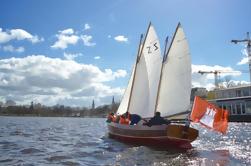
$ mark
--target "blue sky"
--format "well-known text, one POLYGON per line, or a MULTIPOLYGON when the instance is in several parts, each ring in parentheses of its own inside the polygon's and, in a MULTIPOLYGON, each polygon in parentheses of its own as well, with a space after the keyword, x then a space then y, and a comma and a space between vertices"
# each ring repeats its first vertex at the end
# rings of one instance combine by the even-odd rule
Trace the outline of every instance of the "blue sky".
MULTIPOLYGON (((145 32, 150 20, 153 24, 163 46, 165 37, 172 35, 178 22, 182 24, 189 42, 193 68, 193 85, 212 88, 213 76, 208 75, 202 76, 196 74, 196 70, 235 70, 239 71, 248 70, 248 64, 236 65, 246 56, 243 51, 244 45, 237 45, 230 43, 231 39, 244 39, 247 31, 251 32, 251 24, 250 20, 251 14, 251 1, 247 0, 209 0, 205 1, 193 0, 137 0, 133 1, 127 0, 92 1, 82 0, 56 0, 52 1, 46 0, 41 1, 21 0, 2 0, 0 4, 0 76, 0 101, 12 99, 20 103, 29 103, 31 99, 49 105, 58 104, 87 106, 93 98, 100 104, 111 102, 111 96, 115 95, 118 101, 126 86, 130 73, 131 67, 135 60, 140 34, 145 32), (74 73, 64 74, 71 72, 59 65, 72 65, 77 68, 74 73), (95 75, 89 80, 78 79, 82 73, 84 78, 91 73, 95 75), (87 81, 81 86, 77 86, 79 81, 87 81), (11 70, 5 66, 12 64, 11 70), (52 72, 59 69, 63 71, 52 72)), ((250 81, 247 72, 237 76, 232 73, 230 78, 236 81, 250 81)))

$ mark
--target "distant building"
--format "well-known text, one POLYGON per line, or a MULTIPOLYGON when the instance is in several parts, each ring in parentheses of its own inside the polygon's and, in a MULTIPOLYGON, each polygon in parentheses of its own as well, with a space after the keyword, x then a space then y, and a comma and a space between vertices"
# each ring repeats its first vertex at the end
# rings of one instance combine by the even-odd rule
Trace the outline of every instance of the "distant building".
POLYGON ((251 86, 249 85, 243 85, 245 86, 240 86, 222 89, 216 89, 213 91, 215 98, 211 100, 208 101, 216 104, 221 108, 229 110, 229 120, 233 122, 251 122, 251 97, 250 92, 251 86))
POLYGON ((229 88, 221 89, 216 89, 214 90, 215 96, 215 98, 219 99, 224 98, 242 97, 247 96, 251 96, 250 92, 251 88, 251 86, 249 85, 241 85, 243 86, 238 86, 229 88))
POLYGON ((92 105, 92 110, 96 109, 95 108, 95 103, 93 98, 92 105))
POLYGON ((112 105, 115 105, 115 100, 113 95, 112 101, 112 105))
POLYGON ((41 103, 37 103, 35 104, 34 105, 34 109, 41 109, 42 108, 42 104, 41 103))
POLYGON ((0 107, 4 106, 4 104, 1 100, 0 103, 0 107))
POLYGON ((116 112, 117 108, 118 103, 117 105, 114 98, 114 97, 113 95, 111 106, 110 104, 110 108, 112 112, 116 112))
POLYGON ((11 100, 7 100, 5 104, 5 107, 13 106, 17 106, 16 105, 15 101, 11 100))
POLYGON ((204 99, 207 97, 208 92, 206 88, 198 87, 194 88, 192 88, 191 93, 191 95, 190 100, 193 101, 196 95, 197 96, 198 96, 204 99))
POLYGON ((30 105, 30 110, 33 111, 34 109, 34 105, 33 100, 30 105))

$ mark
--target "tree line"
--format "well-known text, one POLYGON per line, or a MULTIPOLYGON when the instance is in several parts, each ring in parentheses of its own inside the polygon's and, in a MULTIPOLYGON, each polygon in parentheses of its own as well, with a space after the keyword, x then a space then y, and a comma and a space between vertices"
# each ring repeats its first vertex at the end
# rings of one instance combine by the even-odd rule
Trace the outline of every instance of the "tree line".
POLYGON ((113 103, 115 104, 105 105, 99 106, 95 108, 91 108, 81 107, 83 108, 76 107, 72 107, 68 106, 60 105, 49 107, 50 106, 33 107, 32 105, 29 107, 21 106, 23 105, 17 106, 13 106, 1 107, 0 105, 0 115, 11 116, 32 116, 53 117, 105 117, 111 112, 116 112, 117 109, 119 105, 119 103, 113 103))

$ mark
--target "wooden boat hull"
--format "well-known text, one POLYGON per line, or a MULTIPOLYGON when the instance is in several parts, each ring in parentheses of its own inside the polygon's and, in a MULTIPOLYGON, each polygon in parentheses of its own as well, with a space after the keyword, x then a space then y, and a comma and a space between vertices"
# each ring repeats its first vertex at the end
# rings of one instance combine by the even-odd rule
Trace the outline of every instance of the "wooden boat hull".
POLYGON ((123 142, 138 145, 143 145, 159 147, 166 148, 180 148, 184 149, 191 148, 191 142, 195 140, 198 136, 198 132, 196 129, 190 128, 188 129, 186 134, 184 138, 184 126, 182 125, 171 124, 169 125, 161 125, 149 127, 148 126, 136 125, 124 125, 115 123, 111 122, 113 123, 108 123, 109 136, 112 138, 116 139, 123 142))

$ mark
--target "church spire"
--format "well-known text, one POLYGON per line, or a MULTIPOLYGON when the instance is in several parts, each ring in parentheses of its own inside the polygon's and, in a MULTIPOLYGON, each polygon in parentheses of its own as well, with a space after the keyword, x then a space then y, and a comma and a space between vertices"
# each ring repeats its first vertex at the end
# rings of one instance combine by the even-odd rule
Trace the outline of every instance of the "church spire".
POLYGON ((92 110, 96 109, 95 108, 95 102, 93 98, 92 103, 92 110))

